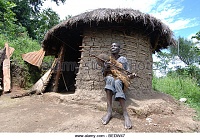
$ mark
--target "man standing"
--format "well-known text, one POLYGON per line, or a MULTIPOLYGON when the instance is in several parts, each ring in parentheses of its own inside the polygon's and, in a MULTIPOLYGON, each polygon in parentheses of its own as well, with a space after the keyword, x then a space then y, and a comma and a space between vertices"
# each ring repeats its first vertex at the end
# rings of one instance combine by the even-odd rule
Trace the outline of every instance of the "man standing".
MULTIPOLYGON (((112 72, 110 72, 111 64, 113 63, 105 63, 103 71, 105 78, 105 88, 107 99, 107 111, 106 115, 101 118, 103 124, 105 125, 109 122, 112 117, 112 96, 114 95, 116 101, 119 101, 120 105, 121 105, 125 122, 125 128, 128 129, 132 128, 132 124, 126 108, 125 102, 126 98, 124 92, 124 84, 122 80, 113 76, 112 72)), ((124 56, 120 56, 119 54, 120 50, 120 45, 117 43, 112 43, 110 50, 111 52, 111 58, 122 64, 122 68, 128 71, 130 70, 129 67, 129 65, 126 58, 124 56)), ((127 77, 131 78, 133 77, 129 76, 127 77)))

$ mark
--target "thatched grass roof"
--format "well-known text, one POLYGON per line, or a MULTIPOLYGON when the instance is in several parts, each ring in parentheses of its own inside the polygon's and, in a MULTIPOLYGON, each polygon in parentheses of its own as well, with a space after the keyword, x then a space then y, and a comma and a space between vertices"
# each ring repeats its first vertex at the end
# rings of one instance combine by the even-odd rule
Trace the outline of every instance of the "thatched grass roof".
POLYGON ((76 16, 74 16, 63 22, 55 26, 47 32, 42 43, 42 47, 47 51, 51 52, 58 48, 62 45, 62 42, 66 42, 66 40, 70 38, 70 35, 76 32, 80 32, 86 27, 102 27, 121 26, 135 28, 139 28, 145 32, 145 35, 149 35, 153 49, 153 51, 158 51, 163 48, 167 48, 170 45, 174 45, 173 33, 169 28, 168 26, 163 23, 158 19, 148 14, 145 14, 137 10, 129 9, 111 9, 101 8, 92 11, 83 13, 76 16))

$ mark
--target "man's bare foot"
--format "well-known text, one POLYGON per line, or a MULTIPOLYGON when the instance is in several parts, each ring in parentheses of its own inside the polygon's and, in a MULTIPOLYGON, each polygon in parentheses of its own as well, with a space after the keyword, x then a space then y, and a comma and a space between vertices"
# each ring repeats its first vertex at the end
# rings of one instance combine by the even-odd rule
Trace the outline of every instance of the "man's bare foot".
POLYGON ((125 129, 131 129, 132 127, 132 123, 128 114, 124 114, 125 125, 125 129))
POLYGON ((106 125, 110 120, 112 118, 112 114, 111 113, 107 113, 106 115, 101 118, 102 122, 102 124, 106 125))

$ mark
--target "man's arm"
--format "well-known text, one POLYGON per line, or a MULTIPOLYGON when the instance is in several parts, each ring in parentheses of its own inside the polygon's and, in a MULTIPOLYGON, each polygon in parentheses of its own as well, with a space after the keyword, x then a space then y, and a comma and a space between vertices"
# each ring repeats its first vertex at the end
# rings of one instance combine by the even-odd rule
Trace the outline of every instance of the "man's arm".
POLYGON ((127 59, 126 58, 126 57, 121 56, 119 60, 119 61, 123 66, 123 68, 127 71, 129 71, 127 73, 129 78, 132 79, 137 76, 136 73, 131 73, 130 71, 130 67, 127 59))

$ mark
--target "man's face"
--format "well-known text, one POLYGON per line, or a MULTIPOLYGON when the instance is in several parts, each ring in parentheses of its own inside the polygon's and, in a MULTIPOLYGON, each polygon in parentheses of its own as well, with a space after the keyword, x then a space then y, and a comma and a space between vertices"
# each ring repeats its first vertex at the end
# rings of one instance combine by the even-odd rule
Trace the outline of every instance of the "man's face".
POLYGON ((119 53, 120 49, 120 47, 115 43, 112 44, 110 49, 112 54, 114 54, 119 53))

